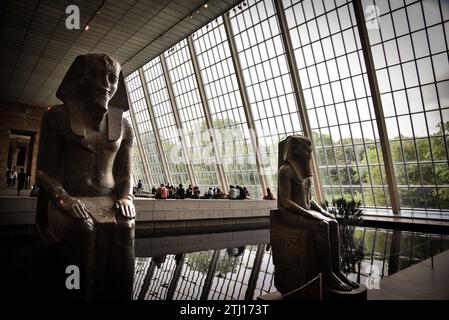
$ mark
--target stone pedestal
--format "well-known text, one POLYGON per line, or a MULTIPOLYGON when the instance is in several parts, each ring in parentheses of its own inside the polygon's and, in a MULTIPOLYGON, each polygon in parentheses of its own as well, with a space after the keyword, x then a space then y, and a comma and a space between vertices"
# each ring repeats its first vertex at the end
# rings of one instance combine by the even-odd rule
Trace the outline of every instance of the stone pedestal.
MULTIPOLYGON (((284 295, 297 289, 306 284, 318 275, 317 270, 319 270, 318 261, 314 243, 313 235, 311 231, 301 230, 284 221, 278 209, 270 210, 270 241, 272 248, 273 261, 275 269, 274 282, 277 289, 284 295)), ((320 299, 319 281, 315 281, 299 292, 290 295, 290 299, 320 299)))
POLYGON ((274 291, 276 292, 271 292, 269 293, 258 297, 257 300, 270 301, 283 300, 287 300, 283 298, 281 293, 278 291, 274 291))
POLYGON ((367 299, 367 289, 364 285, 360 285, 359 288, 354 289, 348 292, 339 291, 333 290, 328 290, 325 298, 329 300, 353 301, 366 301, 367 299))
POLYGON ((294 217, 295 221, 289 221, 289 217, 282 215, 278 209, 270 210, 270 241, 272 248, 272 252, 274 268, 274 285, 280 291, 277 293, 272 293, 261 297, 261 299, 276 300, 285 298, 295 300, 366 300, 367 296, 367 291, 365 286, 361 286, 348 292, 333 290, 327 290, 326 283, 317 278, 321 269, 319 265, 315 232, 319 232, 314 229, 301 217, 294 217), (304 287, 300 290, 296 290, 302 287, 304 287))
MULTIPOLYGON (((344 292, 340 291, 330 290, 327 292, 327 296, 324 296, 323 299, 327 300, 350 301, 367 301, 367 288, 361 284, 360 287, 349 292, 344 292)), ((287 300, 279 291, 275 291, 261 296, 257 298, 257 300, 270 301, 283 300, 287 300)), ((309 297, 309 300, 313 298, 314 297, 309 297)))

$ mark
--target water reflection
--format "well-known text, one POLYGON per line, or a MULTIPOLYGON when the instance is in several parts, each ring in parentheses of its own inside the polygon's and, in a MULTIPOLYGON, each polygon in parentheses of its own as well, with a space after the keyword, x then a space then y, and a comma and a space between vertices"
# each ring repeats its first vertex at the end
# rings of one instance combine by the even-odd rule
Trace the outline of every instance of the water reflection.
MULTIPOLYGON (((276 290, 273 284, 273 268, 268 229, 263 230, 241 231, 226 233, 169 237, 136 239, 136 271, 133 299, 158 300, 172 299, 179 300, 232 300, 255 299, 259 296, 276 290)), ((421 233, 368 228, 357 228, 353 236, 364 245, 364 258, 348 277, 364 284, 373 284, 397 270, 401 270, 441 252, 449 249, 449 236, 426 234, 421 233)))

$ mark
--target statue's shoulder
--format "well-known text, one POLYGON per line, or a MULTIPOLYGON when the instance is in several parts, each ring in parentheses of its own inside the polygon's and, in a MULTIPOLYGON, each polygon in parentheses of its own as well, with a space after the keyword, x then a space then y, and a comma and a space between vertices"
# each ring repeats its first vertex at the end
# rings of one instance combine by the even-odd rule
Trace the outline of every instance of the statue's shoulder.
POLYGON ((62 104, 48 108, 46 112, 44 113, 43 118, 48 121, 59 121, 67 119, 69 114, 67 108, 64 104, 62 104))
POLYGON ((123 117, 122 118, 122 128, 124 131, 125 132, 132 132, 132 127, 130 122, 127 118, 123 117))
POLYGON ((68 121, 68 111, 66 106, 64 105, 57 105, 51 107, 43 114, 43 118, 42 118, 44 123, 49 123, 56 124, 60 125, 68 121))
POLYGON ((132 127, 130 122, 127 118, 123 117, 122 118, 122 126, 125 130, 129 130, 128 129, 132 130, 132 127))
POLYGON ((126 136, 133 138, 133 130, 130 122, 127 118, 123 117, 122 118, 122 131, 125 135, 126 136))

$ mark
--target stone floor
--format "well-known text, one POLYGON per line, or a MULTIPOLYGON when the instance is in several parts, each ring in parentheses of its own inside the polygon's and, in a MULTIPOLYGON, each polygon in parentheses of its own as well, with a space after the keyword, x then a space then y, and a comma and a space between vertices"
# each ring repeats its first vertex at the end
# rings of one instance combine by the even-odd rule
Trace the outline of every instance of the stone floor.
POLYGON ((431 258, 424 261, 388 277, 380 281, 379 289, 368 290, 368 300, 449 300, 449 277, 448 273, 449 267, 449 250, 438 255, 433 258, 433 269, 431 258))

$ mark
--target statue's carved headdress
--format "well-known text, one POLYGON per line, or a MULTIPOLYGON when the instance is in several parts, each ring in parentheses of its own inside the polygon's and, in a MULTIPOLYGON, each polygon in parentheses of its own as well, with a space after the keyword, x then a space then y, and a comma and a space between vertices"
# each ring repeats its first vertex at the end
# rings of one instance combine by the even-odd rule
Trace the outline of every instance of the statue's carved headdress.
POLYGON ((298 178, 303 177, 303 178, 307 177, 312 176, 311 166, 309 162, 311 157, 312 151, 312 143, 310 139, 306 137, 297 135, 293 135, 286 138, 279 143, 279 164, 278 162, 279 169, 283 164, 289 163, 293 168, 298 178))
MULTIPOLYGON (((103 54, 85 54, 76 57, 63 79, 56 93, 57 98, 63 101, 68 108, 70 121, 71 130, 76 134, 80 136, 85 136, 85 126, 83 118, 83 113, 82 88, 78 81, 86 69, 98 62, 104 63, 106 68, 113 68, 121 70, 121 67, 118 61, 103 54)), ((130 108, 127 97, 124 79, 122 72, 120 71, 119 75, 117 91, 108 104, 108 139, 113 141, 118 139, 121 135, 122 121, 122 113, 130 108)))

